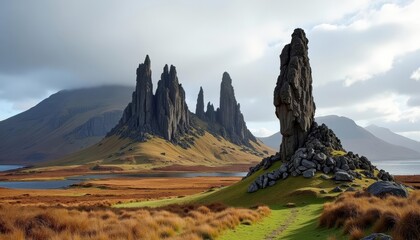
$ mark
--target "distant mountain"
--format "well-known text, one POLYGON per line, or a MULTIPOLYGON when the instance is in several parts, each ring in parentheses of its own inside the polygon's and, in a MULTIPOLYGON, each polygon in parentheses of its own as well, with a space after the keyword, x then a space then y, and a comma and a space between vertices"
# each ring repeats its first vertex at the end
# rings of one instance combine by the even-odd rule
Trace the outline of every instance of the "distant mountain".
MULTIPOLYGON (((377 137, 362 127, 358 126, 354 121, 348 118, 332 115, 316 118, 316 122, 319 124, 325 123, 330 129, 332 129, 341 141, 346 150, 366 156, 372 160, 414 159, 420 159, 420 152, 415 151, 407 146, 401 146, 389 143, 377 137)), ((261 141, 267 145, 275 149, 279 149, 281 138, 280 132, 279 132, 271 136, 264 138, 260 138, 261 141)))
POLYGON ((87 147, 98 142, 116 125, 121 117, 124 108, 130 100, 132 88, 121 86, 104 86, 100 87, 61 91, 52 95, 32 108, 8 119, 0 121, 0 139, 2 139, 0 146, 0 163, 4 163, 29 164, 61 157, 65 155, 87 147))
POLYGON ((409 148, 415 151, 420 152, 420 142, 414 140, 397 134, 386 128, 381 127, 374 125, 370 125, 365 128, 367 130, 379 138, 389 143, 400 146, 405 146, 403 147, 409 148))
POLYGON ((259 139, 266 145, 276 150, 277 152, 280 148, 280 145, 282 140, 282 136, 281 136, 280 132, 278 132, 270 136, 266 137, 260 137, 259 139))

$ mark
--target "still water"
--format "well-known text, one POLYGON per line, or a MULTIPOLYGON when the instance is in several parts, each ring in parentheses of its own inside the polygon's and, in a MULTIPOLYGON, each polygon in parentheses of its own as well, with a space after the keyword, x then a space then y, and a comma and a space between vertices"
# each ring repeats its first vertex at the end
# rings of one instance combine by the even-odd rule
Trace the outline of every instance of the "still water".
POLYGON ((376 165, 378 169, 383 169, 388 172, 394 175, 420 175, 420 160, 388 160, 386 161, 372 161, 374 166, 375 165, 376 165))
POLYGON ((0 165, 0 172, 5 171, 16 169, 24 167, 25 166, 19 165, 0 165))
POLYGON ((246 175, 246 172, 167 172, 163 173, 149 173, 127 174, 105 174, 85 175, 81 176, 69 177, 63 180, 34 181, 0 181, 0 187, 19 189, 55 189, 66 188, 74 184, 77 184, 89 180, 111 178, 123 178, 121 177, 130 178, 150 178, 163 177, 167 178, 176 177, 182 177, 186 178, 197 177, 210 177, 214 176, 225 177, 242 177, 246 175))
MULTIPOLYGON (((246 172, 162 172, 160 173, 148 173, 126 174, 100 174, 69 177, 63 180, 35 181, 0 181, 0 187, 19 189, 55 189, 66 188, 74 184, 77 184, 88 180, 123 177, 128 178, 150 178, 163 177, 168 178, 185 177, 189 178, 196 177, 210 177, 214 176, 219 177, 242 177, 246 175, 246 172)), ((420 160, 389 160, 387 161, 373 161, 373 164, 377 166, 379 169, 383 169, 394 175, 420 175, 420 160)), ((0 165, 0 171, 4 171, 24 167, 19 165, 0 165)))

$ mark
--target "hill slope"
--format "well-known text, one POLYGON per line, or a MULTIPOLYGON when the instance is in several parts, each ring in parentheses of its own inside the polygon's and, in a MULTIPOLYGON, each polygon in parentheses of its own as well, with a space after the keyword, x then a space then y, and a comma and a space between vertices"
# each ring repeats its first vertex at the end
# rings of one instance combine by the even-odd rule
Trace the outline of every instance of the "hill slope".
POLYGON ((371 125, 364 128, 379 138, 389 143, 396 145, 405 147, 411 149, 415 151, 420 152, 420 142, 411 139, 397 134, 386 128, 380 127, 375 125, 371 125))
MULTIPOLYGON (((420 153, 406 147, 396 145, 382 140, 363 128, 359 126, 352 120, 348 118, 331 115, 329 116, 319 117, 315 119, 319 124, 324 123, 332 129, 341 140, 344 148, 366 156, 370 159, 375 160, 420 159, 420 153)), ((278 149, 281 142, 281 136, 279 132, 267 138, 259 138, 262 142, 271 147, 278 149)))
MULTIPOLYGON (((153 169, 162 167, 178 165, 189 166, 205 166, 212 167, 239 164, 252 164, 260 161, 261 157, 275 153, 261 142, 251 143, 254 149, 246 146, 239 146, 219 136, 214 135, 207 131, 195 130, 189 135, 185 135, 180 141, 194 137, 194 143, 188 148, 183 148, 181 145, 175 144, 160 137, 152 136, 146 142, 140 142, 127 138, 120 138, 117 136, 110 136, 105 138, 98 143, 90 147, 50 163, 50 165, 67 165, 98 164, 118 165, 123 168, 128 169, 153 169)), ((191 114, 193 121, 197 121, 201 129, 206 128, 206 123, 198 119, 191 114)))
POLYGON ((8 139, 0 144, 0 163, 31 164, 64 156, 65 155, 87 147, 99 141, 118 121, 122 115, 122 111, 128 102, 132 91, 130 87, 116 86, 105 86, 101 87, 61 91, 52 95, 32 108, 15 116, 0 122, 0 139, 8 139))

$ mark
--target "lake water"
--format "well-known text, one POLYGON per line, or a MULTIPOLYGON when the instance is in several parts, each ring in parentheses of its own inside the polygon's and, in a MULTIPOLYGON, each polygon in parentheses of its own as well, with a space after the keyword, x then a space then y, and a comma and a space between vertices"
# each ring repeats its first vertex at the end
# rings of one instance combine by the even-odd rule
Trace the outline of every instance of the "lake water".
POLYGON ((389 160, 385 161, 372 161, 374 165, 376 165, 379 169, 383 169, 388 172, 394 175, 420 175, 420 160, 389 160))
POLYGON ((163 177, 168 178, 175 177, 184 177, 188 178, 197 177, 242 177, 246 175, 246 172, 165 172, 163 173, 149 173, 127 174, 107 174, 85 175, 81 176, 69 177, 63 180, 34 181, 0 181, 0 187, 18 189, 55 189, 66 188, 74 184, 80 183, 84 181, 97 179, 116 178, 154 178, 163 177))
MULTIPOLYGON (((184 177, 188 178, 197 177, 242 177, 246 175, 246 172, 161 172, 159 173, 147 173, 125 174, 99 174, 70 177, 63 180, 37 181, 0 181, 0 187, 19 189, 55 189, 66 188, 74 184, 77 184, 89 180, 111 178, 159 178, 184 177)), ((391 160, 389 161, 373 161, 373 164, 377 166, 379 169, 383 169, 394 175, 420 175, 420 160, 391 160)), ((19 165, 0 165, 0 171, 4 171, 24 167, 19 165)))
POLYGON ((16 169, 24 167, 25 166, 19 165, 0 165, 0 172, 5 171, 16 169))

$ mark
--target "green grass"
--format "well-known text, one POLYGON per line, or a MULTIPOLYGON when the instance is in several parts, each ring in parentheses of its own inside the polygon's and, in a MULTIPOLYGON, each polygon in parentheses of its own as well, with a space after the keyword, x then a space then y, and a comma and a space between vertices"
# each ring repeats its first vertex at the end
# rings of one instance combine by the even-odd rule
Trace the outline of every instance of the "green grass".
MULTIPOLYGON (((325 240, 334 235, 338 239, 346 239, 339 229, 332 229, 318 228, 318 218, 322 210, 323 203, 314 203, 303 206, 298 206, 294 208, 297 212, 296 218, 280 233, 272 239, 284 239, 288 240, 297 239, 314 239, 325 240)), ((272 211, 271 215, 263 219, 262 221, 252 225, 241 225, 235 229, 232 229, 225 232, 217 239, 226 240, 242 239, 240 240, 263 239, 268 238, 274 230, 275 231, 285 223, 286 223, 288 219, 292 217, 291 208, 280 207, 272 206, 272 211)))
MULTIPOLYGON (((176 198, 119 204, 114 207, 155 207, 172 204, 195 203, 199 203, 204 204, 218 202, 231 206, 240 207, 250 207, 258 205, 266 205, 270 207, 272 211, 271 215, 265 218, 261 222, 251 225, 241 225, 235 229, 229 230, 223 233, 220 239, 227 240, 242 239, 240 240, 253 239, 264 239, 283 224, 290 219, 292 209, 284 207, 286 203, 292 203, 296 204, 296 218, 288 224, 287 228, 273 239, 326 239, 332 235, 338 239, 346 239, 347 237, 342 235, 341 229, 328 229, 318 228, 318 219, 322 211, 323 204, 334 199, 339 193, 329 193, 333 188, 340 185, 331 180, 323 180, 318 172, 313 179, 306 179, 301 176, 297 177, 290 177, 285 180, 278 181, 274 186, 262 189, 254 193, 247 193, 248 186, 260 175, 267 171, 271 171, 279 167, 282 163, 278 162, 267 170, 260 170, 249 177, 233 185, 210 192, 202 193, 181 198, 176 198), (321 189, 327 191, 327 194, 320 194, 321 189)), ((351 184, 357 184, 359 189, 366 187, 375 181, 365 178, 361 180, 357 179, 351 184)))

